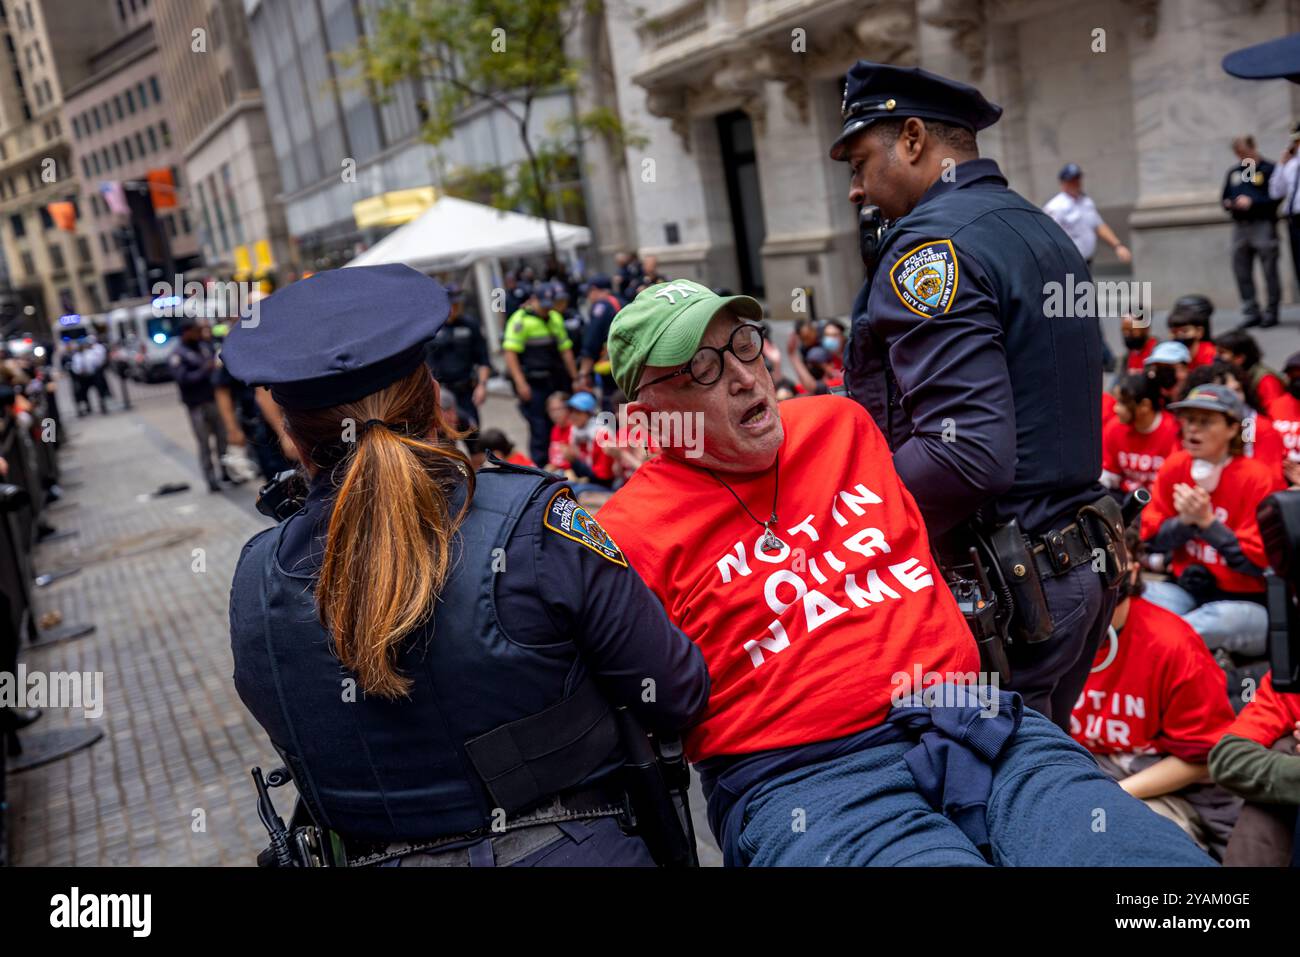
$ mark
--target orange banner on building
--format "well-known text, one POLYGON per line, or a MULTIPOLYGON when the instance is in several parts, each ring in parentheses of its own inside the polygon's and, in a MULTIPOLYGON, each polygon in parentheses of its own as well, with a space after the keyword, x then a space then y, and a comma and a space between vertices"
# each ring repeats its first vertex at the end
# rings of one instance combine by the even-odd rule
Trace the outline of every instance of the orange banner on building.
POLYGON ((47 206, 47 210, 53 222, 58 229, 70 232, 76 232, 76 208, 73 202, 67 201, 51 202, 47 206))
POLYGON ((176 190, 174 180, 170 169, 161 168, 146 171, 145 178, 148 183, 153 206, 155 210, 177 207, 176 190))

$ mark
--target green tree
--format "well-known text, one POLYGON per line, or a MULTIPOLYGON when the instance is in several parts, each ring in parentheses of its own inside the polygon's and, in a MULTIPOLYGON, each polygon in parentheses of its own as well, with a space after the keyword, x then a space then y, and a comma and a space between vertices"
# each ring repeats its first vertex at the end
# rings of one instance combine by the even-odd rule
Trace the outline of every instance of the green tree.
POLYGON ((546 94, 577 88, 581 65, 565 50, 565 37, 576 29, 583 15, 601 15, 601 0, 385 0, 356 48, 339 57, 345 66, 359 68, 352 78, 388 98, 398 86, 409 84, 418 97, 423 139, 435 145, 450 138, 463 111, 481 104, 508 116, 518 133, 527 167, 511 178, 502 171, 458 171, 457 183, 472 193, 489 196, 497 208, 526 208, 544 219, 552 257, 558 259, 551 223, 552 208, 547 185, 589 134, 604 137, 618 147, 644 140, 630 135, 610 109, 597 109, 571 117, 548 137, 532 127, 535 102, 546 94))

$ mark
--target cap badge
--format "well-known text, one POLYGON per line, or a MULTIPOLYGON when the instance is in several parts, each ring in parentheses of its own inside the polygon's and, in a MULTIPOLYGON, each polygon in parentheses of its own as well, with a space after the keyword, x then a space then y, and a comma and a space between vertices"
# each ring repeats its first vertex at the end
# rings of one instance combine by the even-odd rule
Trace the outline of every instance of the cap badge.
POLYGON ((892 111, 896 108, 897 104, 895 98, 888 98, 884 104, 884 108, 888 111, 892 111))

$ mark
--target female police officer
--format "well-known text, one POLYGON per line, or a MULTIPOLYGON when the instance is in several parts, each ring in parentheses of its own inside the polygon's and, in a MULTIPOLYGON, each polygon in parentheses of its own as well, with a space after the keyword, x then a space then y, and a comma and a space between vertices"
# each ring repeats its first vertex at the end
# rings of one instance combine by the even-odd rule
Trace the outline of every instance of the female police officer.
POLYGON ((336 270, 299 281, 268 298, 227 338, 222 361, 243 382, 270 387, 311 484, 303 510, 246 543, 234 577, 230 609, 235 680, 240 696, 286 761, 316 823, 340 836, 350 861, 438 865, 651 864, 644 842, 621 832, 616 815, 623 796, 615 782, 621 759, 608 704, 623 704, 651 730, 678 731, 698 717, 707 700, 709 677, 700 653, 673 625, 611 540, 562 485, 536 470, 492 468, 474 475, 439 411, 439 388, 423 362, 423 350, 449 314, 441 285, 401 264, 336 270))

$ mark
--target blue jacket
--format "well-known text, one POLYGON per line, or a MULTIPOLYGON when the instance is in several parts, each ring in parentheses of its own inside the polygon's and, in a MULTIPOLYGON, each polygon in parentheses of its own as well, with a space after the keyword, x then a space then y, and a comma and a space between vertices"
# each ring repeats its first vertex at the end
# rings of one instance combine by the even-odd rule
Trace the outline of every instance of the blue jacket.
POLYGON ((870 411, 894 449, 896 470, 920 507, 933 537, 953 528, 982 508, 997 523, 1015 517, 1025 533, 1040 533, 1069 522, 1079 506, 1100 496, 1102 345, 1097 317, 1049 317, 1045 305, 1052 282, 1072 289, 1091 280, 1088 267, 1064 232, 1042 211, 1011 190, 993 160, 977 159, 955 166, 953 182, 936 181, 913 210, 895 222, 883 235, 875 273, 866 280, 855 302, 845 381, 853 396, 870 411))

